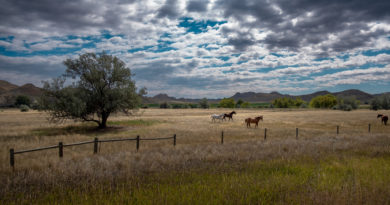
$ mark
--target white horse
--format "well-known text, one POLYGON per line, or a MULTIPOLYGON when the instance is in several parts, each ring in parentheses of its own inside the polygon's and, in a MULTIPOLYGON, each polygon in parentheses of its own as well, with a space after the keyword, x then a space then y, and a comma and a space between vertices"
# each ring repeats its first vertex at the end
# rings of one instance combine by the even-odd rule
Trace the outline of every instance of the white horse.
POLYGON ((212 122, 214 122, 218 119, 220 121, 224 119, 224 114, 218 114, 220 115, 216 114, 212 114, 211 117, 212 122))

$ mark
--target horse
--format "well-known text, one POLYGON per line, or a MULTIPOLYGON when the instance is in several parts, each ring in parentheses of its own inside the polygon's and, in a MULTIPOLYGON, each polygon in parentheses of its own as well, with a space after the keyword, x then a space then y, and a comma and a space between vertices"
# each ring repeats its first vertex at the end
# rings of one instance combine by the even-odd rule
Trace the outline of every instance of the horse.
POLYGON ((246 122, 247 128, 248 126, 249 128, 251 123, 255 123, 255 128, 258 127, 258 123, 261 119, 263 122, 263 116, 260 116, 256 117, 254 119, 250 118, 245 119, 245 124, 246 122))
POLYGON ((233 111, 228 114, 224 114, 224 115, 223 119, 227 118, 225 117, 229 118, 229 122, 231 120, 233 120, 233 114, 237 114, 235 113, 237 112, 233 111))
POLYGON ((382 114, 378 114, 377 117, 377 118, 381 118, 381 120, 382 124, 387 125, 388 117, 388 116, 382 114))
POLYGON ((218 119, 220 121, 224 119, 224 114, 218 114, 220 115, 216 114, 212 114, 211 117, 212 122, 214 122, 218 119))

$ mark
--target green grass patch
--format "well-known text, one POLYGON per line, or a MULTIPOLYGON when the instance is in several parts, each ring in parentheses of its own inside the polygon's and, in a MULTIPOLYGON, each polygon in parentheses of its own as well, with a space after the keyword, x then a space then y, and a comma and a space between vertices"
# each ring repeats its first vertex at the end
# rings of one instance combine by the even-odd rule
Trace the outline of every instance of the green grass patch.
POLYGON ((84 186, 66 187, 62 189, 54 189, 36 194, 19 193, 18 203, 52 204, 51 203, 70 204, 287 204, 360 204, 364 203, 373 204, 390 204, 390 157, 380 157, 376 158, 356 156, 343 157, 335 156, 322 159, 304 158, 292 160, 282 159, 236 164, 227 163, 209 166, 198 170, 165 172, 148 174, 110 181, 92 186, 84 186))

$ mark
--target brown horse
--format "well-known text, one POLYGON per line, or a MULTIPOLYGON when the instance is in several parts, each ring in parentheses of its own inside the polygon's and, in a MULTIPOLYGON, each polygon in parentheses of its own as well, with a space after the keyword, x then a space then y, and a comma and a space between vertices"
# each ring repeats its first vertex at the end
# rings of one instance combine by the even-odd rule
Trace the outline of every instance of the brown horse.
POLYGON ((224 115, 223 119, 227 118, 225 117, 229 118, 229 122, 231 120, 233 120, 233 114, 237 114, 235 113, 237 112, 233 111, 232 112, 228 114, 224 114, 224 115))
POLYGON ((378 114, 377 117, 377 118, 381 118, 381 120, 382 124, 387 125, 388 117, 388 116, 382 114, 378 114))
POLYGON ((258 127, 258 122, 261 120, 263 120, 263 116, 260 116, 256 117, 254 119, 250 118, 245 119, 245 124, 246 122, 247 127, 251 127, 250 126, 251 123, 255 123, 255 128, 258 127))

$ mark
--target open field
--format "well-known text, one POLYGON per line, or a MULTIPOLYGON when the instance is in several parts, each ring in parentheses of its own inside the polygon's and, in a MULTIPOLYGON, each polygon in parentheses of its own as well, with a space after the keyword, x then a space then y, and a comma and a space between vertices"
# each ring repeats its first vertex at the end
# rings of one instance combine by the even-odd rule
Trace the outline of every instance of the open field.
MULTIPOLYGON (((75 123, 70 121, 59 125, 47 123, 45 114, 34 111, 23 113, 18 110, 5 110, 0 113, 0 203, 25 203, 50 204, 54 203, 93 204, 125 203, 136 204, 187 204, 265 204, 274 203, 345 204, 390 204, 390 130, 390 126, 383 126, 376 117, 378 111, 360 110, 350 112, 327 110, 280 110, 238 109, 233 121, 211 123, 210 114, 232 111, 221 109, 145 109, 132 116, 117 115, 109 118, 110 128, 104 131, 96 130, 94 124, 75 123), (101 144, 99 154, 93 155, 93 144, 64 149, 64 158, 59 160, 57 149, 17 155, 15 173, 9 167, 9 149, 21 150, 46 146, 55 145, 60 141, 67 143, 91 140, 95 137, 102 139, 134 137, 139 134, 141 138, 168 137, 177 134, 177 146, 173 148, 172 141, 142 141, 138 153, 134 141, 101 144), (265 120, 260 122, 259 128, 246 128, 244 118, 263 115, 265 120), (221 131, 224 131, 224 145, 220 144, 221 131), (299 138, 295 138, 295 129, 299 127, 299 138), (267 128, 267 140, 264 141, 264 128, 267 128), (336 135, 336 126, 340 126, 340 133, 336 135), (372 125, 368 134, 368 124, 372 125)), ((379 111, 388 115, 390 111, 379 111)))

